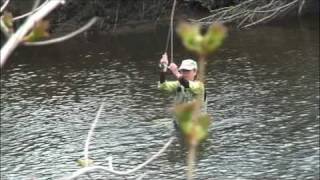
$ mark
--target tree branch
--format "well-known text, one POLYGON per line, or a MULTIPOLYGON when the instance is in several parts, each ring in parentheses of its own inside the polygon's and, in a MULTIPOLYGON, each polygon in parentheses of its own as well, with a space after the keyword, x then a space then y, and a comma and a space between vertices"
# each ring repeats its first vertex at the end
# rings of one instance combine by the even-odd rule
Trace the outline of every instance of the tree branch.
POLYGON ((292 2, 284 5, 273 10, 273 13, 268 16, 265 17, 258 20, 254 22, 244 26, 244 28, 247 28, 254 25, 266 20, 274 16, 280 11, 283 9, 284 9, 291 6, 292 5, 298 2, 300 0, 296 0, 292 2))
POLYGON ((31 42, 24 42, 23 44, 27 46, 35 46, 48 45, 62 42, 72 38, 81 33, 85 31, 91 27, 97 20, 99 18, 95 17, 94 17, 86 24, 82 27, 77 30, 62 37, 57 38, 43 41, 31 42))
MULTIPOLYGON (((95 127, 98 121, 100 116, 103 109, 104 103, 104 99, 102 103, 100 106, 96 116, 94 120, 88 133, 88 135, 85 143, 84 154, 84 159, 86 163, 88 162, 89 148, 91 138, 94 132, 95 127)), ((86 165, 88 165, 87 163, 86 165)))
POLYGON ((8 1, 5 1, 3 5, 1 6, 0 10, 1 14, 7 6, 9 4, 10 0, 6 0, 8 1))
POLYGON ((277 0, 268 0, 260 1, 252 0, 248 0, 240 3, 234 6, 225 7, 217 9, 211 11, 212 15, 196 20, 192 20, 190 21, 198 22, 204 24, 210 24, 214 21, 219 21, 223 23, 237 22, 237 28, 245 27, 249 27, 265 21, 270 20, 278 15, 299 4, 299 8, 298 13, 301 14, 301 10, 306 0, 295 0, 291 1, 281 0, 275 1, 277 0))
POLYGON ((127 175, 132 173, 142 168, 147 165, 163 153, 171 144, 175 138, 176 137, 171 137, 165 145, 155 154, 150 158, 143 163, 139 165, 134 168, 124 171, 119 171, 112 169, 108 167, 102 166, 93 166, 87 167, 80 169, 75 172, 70 176, 62 178, 61 180, 70 180, 74 179, 83 174, 93 171, 99 170, 103 170, 113 174, 120 175, 127 175))
POLYGON ((42 5, 36 8, 31 10, 31 11, 21 15, 14 17, 13 20, 14 21, 24 18, 30 15, 35 13, 36 12, 48 3, 48 0, 46 0, 42 5))
POLYGON ((10 37, 10 38, 2 48, 0 54, 0 67, 2 67, 5 63, 8 58, 13 51, 22 41, 25 35, 32 29, 36 22, 40 21, 43 18, 61 4, 63 4, 66 2, 63 0, 54 0, 50 1, 44 6, 36 12, 30 16, 28 18, 24 24, 19 28, 17 32, 10 37))

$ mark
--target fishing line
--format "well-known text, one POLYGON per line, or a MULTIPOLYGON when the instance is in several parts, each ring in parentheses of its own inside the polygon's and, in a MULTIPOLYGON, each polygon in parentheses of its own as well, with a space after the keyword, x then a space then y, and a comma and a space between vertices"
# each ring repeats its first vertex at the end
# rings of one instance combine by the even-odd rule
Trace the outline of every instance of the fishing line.
POLYGON ((170 26, 168 32, 165 51, 166 53, 168 50, 169 44, 169 40, 172 40, 170 41, 171 51, 171 56, 170 61, 173 62, 173 20, 176 4, 176 0, 174 0, 171 12, 170 22, 170 26))

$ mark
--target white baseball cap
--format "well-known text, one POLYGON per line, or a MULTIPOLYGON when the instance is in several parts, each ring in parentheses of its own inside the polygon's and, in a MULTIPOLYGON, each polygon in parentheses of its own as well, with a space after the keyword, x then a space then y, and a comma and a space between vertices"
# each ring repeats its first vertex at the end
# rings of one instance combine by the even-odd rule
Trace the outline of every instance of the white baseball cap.
POLYGON ((186 59, 184 60, 183 60, 179 68, 179 70, 195 70, 193 69, 197 70, 197 62, 191 59, 186 59))

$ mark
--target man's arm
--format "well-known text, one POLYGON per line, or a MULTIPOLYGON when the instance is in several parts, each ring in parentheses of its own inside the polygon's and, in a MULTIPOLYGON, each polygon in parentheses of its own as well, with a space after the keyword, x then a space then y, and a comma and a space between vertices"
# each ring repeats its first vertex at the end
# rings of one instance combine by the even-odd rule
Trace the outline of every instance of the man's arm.
POLYGON ((186 88, 189 88, 189 81, 183 78, 181 74, 178 70, 178 68, 176 64, 175 63, 171 63, 168 68, 169 69, 171 70, 172 74, 176 77, 180 84, 186 88))
POLYGON ((160 82, 161 84, 165 82, 166 81, 165 77, 165 73, 167 72, 160 71, 160 82))

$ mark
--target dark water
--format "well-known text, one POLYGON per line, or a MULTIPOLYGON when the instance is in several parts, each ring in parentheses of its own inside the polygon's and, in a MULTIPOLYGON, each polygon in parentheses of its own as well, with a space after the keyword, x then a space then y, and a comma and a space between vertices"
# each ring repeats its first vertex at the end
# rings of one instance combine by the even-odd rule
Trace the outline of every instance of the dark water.
MULTIPOLYGON (((19 48, 1 73, 1 179, 58 179, 78 169, 76 160, 82 156, 85 138, 102 99, 106 97, 106 105, 96 128, 90 151, 90 155, 97 165, 107 165, 106 157, 113 155, 115 169, 124 170, 139 164, 158 151, 171 135, 172 126, 170 110, 172 98, 164 96, 157 89, 158 72, 157 63, 165 45, 166 29, 160 28, 154 30, 115 36, 95 35, 87 34, 83 37, 53 46, 33 48, 19 48)), ((232 31, 223 47, 210 58, 207 75, 208 109, 214 120, 209 137, 202 145, 198 157, 196 179, 315 179, 319 178, 319 26, 317 19, 310 19, 259 27, 244 31, 232 31)), ((161 157, 139 172, 125 178, 134 179, 146 172, 145 179, 186 179, 186 149, 179 141, 175 141, 161 157)), ((176 41, 175 56, 177 62, 190 56, 176 41)), ((102 172, 89 174, 94 179, 126 179, 102 172)), ((79 179, 88 179, 87 175, 79 179)))

